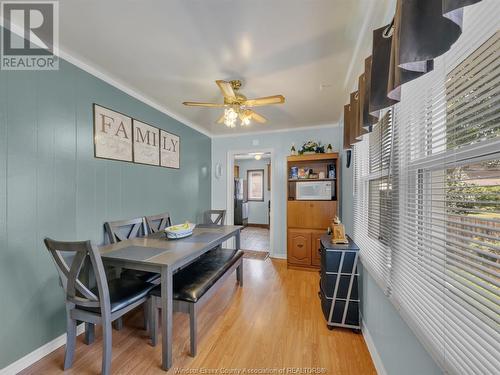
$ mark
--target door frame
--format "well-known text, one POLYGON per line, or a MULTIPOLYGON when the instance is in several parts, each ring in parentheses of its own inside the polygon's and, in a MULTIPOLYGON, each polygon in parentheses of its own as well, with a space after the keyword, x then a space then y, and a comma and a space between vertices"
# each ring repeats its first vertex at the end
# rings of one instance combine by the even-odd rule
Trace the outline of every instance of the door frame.
POLYGON ((275 152, 274 148, 265 148, 253 147, 255 148, 246 149, 228 150, 226 157, 227 172, 226 191, 226 205, 227 209, 226 218, 226 223, 229 225, 234 225, 234 165, 235 155, 240 154, 259 152, 260 153, 270 153, 271 173, 271 179, 272 183, 271 188, 271 195, 270 219, 269 223, 270 231, 270 247, 269 251, 270 257, 274 257, 275 253, 274 246, 274 242, 276 227, 273 223, 274 215, 276 211, 277 193, 276 183, 277 179, 273 175, 276 170, 276 168, 272 166, 275 165, 275 152))

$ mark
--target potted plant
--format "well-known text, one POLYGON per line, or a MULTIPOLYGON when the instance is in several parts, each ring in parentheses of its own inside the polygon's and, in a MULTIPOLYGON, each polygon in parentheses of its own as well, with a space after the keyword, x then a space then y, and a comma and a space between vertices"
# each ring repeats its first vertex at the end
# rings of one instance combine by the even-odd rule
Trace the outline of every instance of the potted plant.
POLYGON ((324 152, 324 147, 319 144, 318 142, 312 141, 308 141, 303 144, 301 149, 298 154, 312 154, 317 153, 324 152))

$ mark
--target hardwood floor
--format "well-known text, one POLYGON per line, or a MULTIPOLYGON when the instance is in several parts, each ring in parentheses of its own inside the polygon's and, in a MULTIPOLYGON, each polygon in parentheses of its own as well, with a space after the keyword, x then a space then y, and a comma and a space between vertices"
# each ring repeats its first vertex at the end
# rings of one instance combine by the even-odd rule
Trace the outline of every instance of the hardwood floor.
MULTIPOLYGON (((321 312, 320 303, 317 295, 319 278, 317 272, 288 270, 285 261, 269 259, 265 261, 244 259, 244 288, 237 287, 235 277, 229 278, 213 299, 202 308, 198 316, 199 341, 196 359, 189 356, 189 335, 187 314, 176 313, 174 317, 174 366, 167 374, 181 373, 179 369, 192 369, 190 373, 208 373, 205 369, 218 369, 218 374, 223 373, 220 369, 271 369, 265 373, 272 374, 272 369, 293 368, 323 368, 322 374, 377 374, 362 335, 344 329, 328 330, 321 312)), ((126 319, 122 331, 113 331, 113 351, 112 374, 166 374, 160 368, 161 346, 151 347, 146 332, 141 329, 142 315, 140 310, 126 319)), ((99 327, 96 333, 96 342, 88 347, 83 342, 83 335, 79 336, 73 368, 66 374, 99 374, 101 366, 101 337, 99 327)), ((21 374, 61 374, 64 355, 64 346, 25 370, 21 374)))
POLYGON ((241 248, 246 250, 265 251, 270 252, 270 230, 265 228, 257 227, 245 227, 241 232, 241 248))

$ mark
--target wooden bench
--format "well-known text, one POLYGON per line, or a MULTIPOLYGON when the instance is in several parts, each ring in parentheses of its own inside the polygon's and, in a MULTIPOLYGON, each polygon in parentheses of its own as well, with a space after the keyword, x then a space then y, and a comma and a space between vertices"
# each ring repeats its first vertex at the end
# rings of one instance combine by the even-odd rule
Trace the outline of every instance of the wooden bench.
MULTIPOLYGON (((190 317, 190 355, 195 357, 197 348, 197 314, 200 308, 217 290, 230 275, 236 270, 237 280, 240 286, 243 286, 243 252, 238 250, 233 250, 218 248, 205 254, 188 266, 182 269, 173 276, 173 291, 174 303, 173 307, 174 311, 188 313, 190 317)), ((157 345, 157 336, 159 319, 158 318, 161 305, 161 288, 158 286, 151 291, 151 337, 153 346, 157 345)))

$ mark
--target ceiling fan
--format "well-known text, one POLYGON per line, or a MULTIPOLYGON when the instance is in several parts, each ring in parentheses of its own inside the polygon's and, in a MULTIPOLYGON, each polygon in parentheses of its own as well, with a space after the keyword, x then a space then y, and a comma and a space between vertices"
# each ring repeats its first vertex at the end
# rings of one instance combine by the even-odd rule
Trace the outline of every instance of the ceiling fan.
POLYGON ((216 80, 215 82, 219 87, 224 97, 224 103, 189 102, 183 102, 184 105, 191 106, 225 108, 224 112, 216 122, 232 128, 236 127, 236 122, 238 118, 241 120, 241 126, 245 126, 249 125, 252 119, 259 123, 266 123, 266 118, 251 109, 253 107, 284 103, 285 99, 283 95, 277 95, 253 99, 249 99, 238 91, 242 84, 240 80, 232 80, 228 82, 223 80, 216 80))

